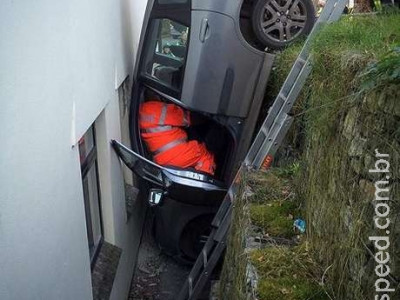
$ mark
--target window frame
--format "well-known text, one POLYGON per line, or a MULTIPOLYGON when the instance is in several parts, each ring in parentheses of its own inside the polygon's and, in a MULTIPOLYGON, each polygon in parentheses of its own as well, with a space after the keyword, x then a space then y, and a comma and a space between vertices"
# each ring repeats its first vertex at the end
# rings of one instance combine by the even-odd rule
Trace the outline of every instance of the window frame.
POLYGON ((90 131, 92 131, 93 142, 93 146, 80 163, 81 165, 81 174, 83 193, 85 213, 85 218, 87 230, 88 246, 88 250, 90 258, 91 270, 93 270, 96 261, 102 245, 104 241, 104 235, 103 220, 101 208, 101 200, 100 187, 97 157, 97 153, 96 132, 95 127, 93 124, 85 133, 80 140, 81 141, 86 135, 90 131), (84 182, 92 168, 94 168, 95 175, 96 179, 96 185, 97 199, 99 210, 100 235, 100 239, 96 245, 93 234, 92 218, 90 202, 90 198, 87 198, 85 194, 85 184, 84 182), (93 245, 93 251, 91 254, 91 242, 93 245))
POLYGON ((185 76, 185 73, 190 44, 191 31, 191 0, 189 0, 185 3, 179 4, 161 4, 156 0, 154 3, 147 25, 142 52, 140 55, 140 59, 138 73, 138 80, 149 86, 153 87, 155 89, 176 99, 181 99, 185 76), (145 65, 149 49, 149 44, 151 41, 153 22, 156 19, 168 19, 172 21, 188 27, 188 33, 186 45, 186 50, 184 59, 184 63, 182 67, 182 78, 180 89, 175 89, 167 84, 147 74, 145 65))

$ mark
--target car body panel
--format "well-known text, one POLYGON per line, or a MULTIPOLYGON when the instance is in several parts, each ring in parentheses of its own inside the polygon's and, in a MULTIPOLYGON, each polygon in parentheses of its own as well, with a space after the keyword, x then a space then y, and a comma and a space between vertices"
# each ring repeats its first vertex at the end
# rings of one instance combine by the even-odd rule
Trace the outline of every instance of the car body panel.
POLYGON ((233 19, 223 14, 207 11, 192 11, 192 23, 187 61, 181 99, 186 106, 198 111, 228 116, 243 117, 247 116, 264 57, 264 53, 251 51, 247 46, 246 48, 236 34, 235 23, 233 19))
MULTIPOLYGON (((163 190, 165 201, 161 204, 153 207, 156 214, 155 225, 156 239, 162 248, 172 255, 189 256, 182 245, 182 238, 196 220, 208 220, 214 214, 225 195, 232 179, 249 148, 266 87, 267 79, 272 66, 273 56, 254 48, 245 41, 239 30, 239 13, 241 0, 226 1, 218 0, 189 0, 185 2, 181 0, 150 0, 146 12, 138 52, 134 75, 134 82, 130 107, 130 131, 132 150, 116 141, 112 141, 113 147, 124 163, 136 174, 151 185, 144 184, 143 188, 155 187, 163 190), (164 101, 173 103, 203 116, 214 126, 222 126, 230 137, 230 147, 226 146, 223 154, 224 162, 216 178, 194 171, 158 165, 152 161, 141 138, 139 124, 139 106, 145 99, 144 90, 149 90, 159 95, 164 101), (169 47, 175 52, 174 57, 165 56, 160 50, 163 46, 165 35, 171 35, 167 41, 174 42, 181 29, 172 26, 170 31, 162 26, 152 32, 151 24, 155 18, 166 18, 189 28, 187 42, 169 47), (181 67, 183 74, 180 88, 172 89, 168 81, 156 76, 161 69, 159 65, 167 67, 173 72, 181 67), (182 52, 182 46, 187 46, 185 65, 181 64, 182 52)), ((191 239, 185 243, 186 247, 192 244, 191 239)))
POLYGON ((192 0, 192 10, 200 10, 211 11, 221 13, 231 17, 236 18, 239 14, 240 8, 242 4, 243 0, 228 0, 230 1, 222 0, 192 0))

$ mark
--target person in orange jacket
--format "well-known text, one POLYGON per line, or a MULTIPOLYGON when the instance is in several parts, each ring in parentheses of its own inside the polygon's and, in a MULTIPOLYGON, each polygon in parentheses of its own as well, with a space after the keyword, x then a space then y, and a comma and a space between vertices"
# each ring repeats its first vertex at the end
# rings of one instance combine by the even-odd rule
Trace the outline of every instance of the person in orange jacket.
POLYGON ((184 128, 191 126, 191 116, 189 111, 186 111, 174 104, 168 104, 155 99, 141 103, 139 111, 139 124, 141 132, 141 136, 148 148, 153 155, 153 160, 158 164, 164 166, 170 166, 182 168, 193 168, 199 171, 214 175, 216 166, 213 153, 209 152, 205 144, 195 140, 188 140, 188 136, 184 128))

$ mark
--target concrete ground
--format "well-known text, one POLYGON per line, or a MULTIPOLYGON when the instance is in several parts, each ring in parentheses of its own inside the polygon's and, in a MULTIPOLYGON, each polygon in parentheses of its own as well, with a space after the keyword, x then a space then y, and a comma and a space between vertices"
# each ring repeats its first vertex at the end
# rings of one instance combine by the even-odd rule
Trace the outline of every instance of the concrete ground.
POLYGON ((152 235, 152 215, 151 210, 148 210, 145 226, 139 251, 137 264, 129 295, 129 300, 175 300, 182 286, 190 271, 190 267, 186 266, 180 264, 170 257, 162 253, 156 244, 152 235))

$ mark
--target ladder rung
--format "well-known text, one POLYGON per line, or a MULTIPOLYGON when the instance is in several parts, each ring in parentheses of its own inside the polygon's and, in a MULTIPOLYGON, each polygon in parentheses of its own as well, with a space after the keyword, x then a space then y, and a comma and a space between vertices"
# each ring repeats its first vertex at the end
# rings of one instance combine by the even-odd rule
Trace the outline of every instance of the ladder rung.
POLYGON ((279 93, 278 97, 284 100, 285 102, 287 99, 287 98, 283 93, 279 93))
POLYGON ((263 127, 261 127, 262 134, 263 133, 266 137, 268 135, 268 131, 267 128, 263 127))
POLYGON ((298 59, 298 63, 299 61, 303 66, 307 61, 306 60, 300 57, 298 57, 297 61, 298 59))
POLYGON ((203 264, 204 268, 206 267, 208 259, 207 258, 207 254, 204 248, 202 249, 203 259, 203 264))
MULTIPOLYGON (((193 296, 195 300, 200 295, 201 291, 213 270, 215 266, 218 262, 221 255, 225 248, 225 243, 218 243, 211 256, 206 268, 204 269, 202 274, 199 276, 193 289, 193 296)), ((226 238, 226 234, 224 238, 225 240, 226 238)))
POLYGON ((221 242, 226 234, 227 230, 228 231, 230 224, 233 206, 231 206, 227 212, 223 220, 222 220, 220 228, 219 228, 215 234, 214 239, 217 242, 221 242))
POLYGON ((188 279, 189 291, 189 298, 193 293, 193 280, 190 276, 188 279))
POLYGON ((232 205, 231 202, 230 194, 228 193, 227 193, 218 211, 213 220, 211 225, 215 228, 218 228, 226 212, 229 208, 230 205, 232 205))

